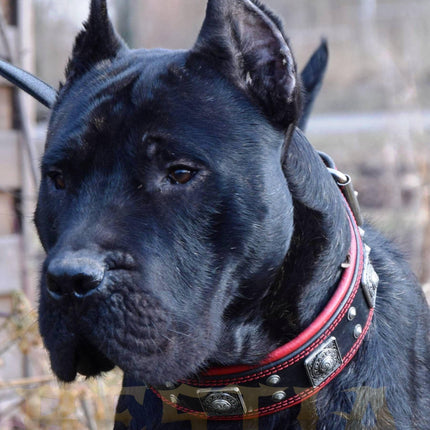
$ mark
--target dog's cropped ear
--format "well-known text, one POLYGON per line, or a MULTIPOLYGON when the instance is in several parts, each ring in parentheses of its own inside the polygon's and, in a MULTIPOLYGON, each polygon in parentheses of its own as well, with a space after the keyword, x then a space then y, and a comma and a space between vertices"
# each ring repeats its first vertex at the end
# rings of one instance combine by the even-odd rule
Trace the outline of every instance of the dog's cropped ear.
POLYGON ((291 124, 296 122, 300 114, 301 94, 299 81, 296 71, 296 65, 288 41, 283 32, 282 26, 279 20, 256 0, 209 0, 205 20, 197 41, 192 52, 205 57, 212 65, 220 70, 226 77, 243 90, 261 107, 268 118, 274 123, 282 128, 286 128, 291 124))
POLYGON ((323 81, 327 68, 329 57, 329 53, 327 43, 325 39, 323 39, 320 45, 313 54, 303 70, 301 74, 301 78, 305 96, 303 112, 298 125, 301 130, 305 131, 309 117, 313 107, 316 98, 322 86, 323 81))
POLYGON ((74 79, 82 75, 98 63, 104 60, 109 60, 115 58, 121 49, 126 48, 125 44, 122 40, 116 33, 110 20, 108 14, 106 0, 91 0, 90 13, 88 18, 84 25, 84 29, 80 32, 76 38, 71 58, 66 69, 66 78, 69 82, 74 79))

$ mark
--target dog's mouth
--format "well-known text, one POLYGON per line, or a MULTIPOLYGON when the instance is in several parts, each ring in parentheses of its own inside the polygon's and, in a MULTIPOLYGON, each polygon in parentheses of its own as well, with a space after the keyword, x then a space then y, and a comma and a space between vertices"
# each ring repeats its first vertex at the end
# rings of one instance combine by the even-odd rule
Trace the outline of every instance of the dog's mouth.
POLYGON ((111 370, 115 367, 115 364, 101 351, 85 339, 81 339, 75 346, 70 343, 70 350, 66 353, 68 357, 66 360, 51 360, 54 372, 62 382, 71 382, 75 380, 78 373, 86 377, 94 377, 111 370))
POLYGON ((49 352, 52 370, 60 380, 67 383, 75 380, 78 373, 87 377, 94 377, 109 371, 116 366, 135 378, 151 384, 160 384, 170 380, 177 380, 192 374, 199 369, 203 361, 201 349, 208 341, 202 331, 187 323, 183 324, 172 320, 168 312, 155 297, 144 296, 123 284, 120 291, 113 291, 114 283, 110 292, 100 297, 94 295, 81 302, 67 298, 59 302, 55 302, 43 294, 40 303, 39 326, 46 347, 49 352), (178 359, 186 348, 188 362, 178 359))
POLYGON ((109 371, 113 369, 115 365, 112 361, 107 358, 105 354, 92 345, 88 343, 81 341, 78 345, 76 349, 75 360, 75 365, 76 371, 75 376, 76 378, 76 373, 89 377, 96 376, 101 373, 109 371))

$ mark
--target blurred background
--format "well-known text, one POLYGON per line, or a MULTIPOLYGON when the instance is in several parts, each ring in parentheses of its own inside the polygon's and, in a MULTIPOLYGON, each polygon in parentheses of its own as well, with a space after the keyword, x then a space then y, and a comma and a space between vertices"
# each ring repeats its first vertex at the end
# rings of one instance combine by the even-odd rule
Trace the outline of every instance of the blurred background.
MULTIPOLYGON (((429 295, 430 288, 430 2, 425 0, 306 0, 266 0, 267 4, 282 16, 301 69, 324 36, 328 40, 330 55, 328 73, 307 131, 308 137, 315 147, 332 155, 340 169, 352 176, 366 216, 402 249, 429 295)), ((107 429, 112 427, 113 407, 120 383, 120 372, 113 372, 103 380, 77 383, 67 387, 58 386, 52 376, 37 330, 37 287, 38 269, 43 257, 32 223, 38 179, 38 167, 43 146, 49 112, 0 78, 0 429, 107 429)), ((88 0, 0 0, 0 56, 32 72, 55 87, 63 80, 63 71, 73 44, 73 40, 88 12, 88 0)), ((132 48, 151 47, 185 48, 192 46, 203 19, 206 2, 202 0, 110 0, 108 8, 119 32, 132 48)))

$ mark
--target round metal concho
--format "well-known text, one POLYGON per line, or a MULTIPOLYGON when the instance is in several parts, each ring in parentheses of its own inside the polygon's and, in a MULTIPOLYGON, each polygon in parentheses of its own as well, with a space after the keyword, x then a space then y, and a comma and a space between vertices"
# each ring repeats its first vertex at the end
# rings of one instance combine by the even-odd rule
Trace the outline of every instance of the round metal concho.
POLYGON ((337 351, 330 349, 326 349, 321 352, 316 358, 312 364, 311 373, 314 379, 318 381, 323 380, 335 370, 339 366, 340 362, 338 356, 337 351))
POLYGON ((211 413, 215 415, 221 415, 235 412, 236 411, 240 412, 242 408, 238 399, 227 393, 219 392, 221 393, 214 393, 207 396, 203 401, 204 407, 206 411, 211 413))

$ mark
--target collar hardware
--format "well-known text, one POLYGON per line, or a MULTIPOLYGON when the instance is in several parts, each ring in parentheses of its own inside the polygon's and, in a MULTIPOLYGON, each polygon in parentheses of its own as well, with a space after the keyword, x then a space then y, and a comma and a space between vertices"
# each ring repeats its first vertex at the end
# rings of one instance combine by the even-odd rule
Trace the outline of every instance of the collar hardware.
POLYGON ((352 321, 356 318, 357 314, 357 309, 355 307, 351 307, 348 312, 347 319, 348 317, 348 321, 352 321))
POLYGON ((279 375, 273 374, 267 379, 266 384, 266 385, 271 386, 277 386, 281 381, 281 379, 279 375))
POLYGON ((238 387, 228 387, 221 389, 200 389, 196 391, 200 401, 203 411, 209 416, 215 417, 218 416, 232 416, 245 414, 247 410, 242 393, 238 387))
POLYGON ((364 222, 361 211, 360 206, 358 199, 358 194, 355 190, 350 176, 338 170, 332 158, 327 154, 323 152, 319 151, 317 152, 330 173, 336 182, 338 186, 348 203, 350 208, 354 215, 357 224, 360 228, 364 222))
POLYGON ((377 290, 379 282, 379 277, 374 269, 370 259, 371 248, 364 243, 364 254, 363 252, 364 263, 362 279, 361 281, 363 290, 367 301, 370 308, 374 308, 376 301, 377 290))
POLYGON ((342 365, 343 361, 336 338, 337 337, 332 336, 306 358, 304 364, 310 381, 313 387, 317 387, 328 378, 342 365))

